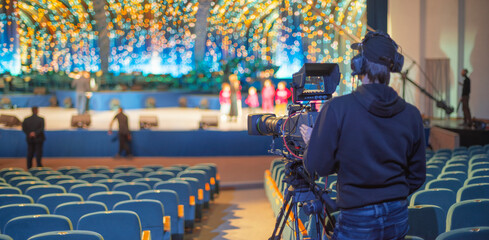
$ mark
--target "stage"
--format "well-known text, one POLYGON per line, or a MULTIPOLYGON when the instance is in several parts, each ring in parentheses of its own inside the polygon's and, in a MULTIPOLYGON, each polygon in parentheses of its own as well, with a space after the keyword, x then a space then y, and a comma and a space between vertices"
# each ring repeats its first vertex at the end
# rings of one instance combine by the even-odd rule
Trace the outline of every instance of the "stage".
POLYGON ((463 119, 452 119, 448 120, 435 120, 431 122, 432 127, 431 128, 434 133, 439 135, 434 138, 429 139, 436 142, 435 144, 441 144, 441 146, 436 148, 449 148, 461 146, 484 145, 489 144, 489 128, 481 129, 477 129, 473 127, 467 127, 463 126, 463 119), (438 128, 442 130, 438 130, 438 128))
MULTIPOLYGON (((246 118, 248 111, 247 107, 243 109, 243 115, 233 122, 221 121, 218 110, 206 110, 194 108, 158 108, 154 109, 131 109, 124 111, 128 115, 130 129, 133 135, 132 148, 135 156, 238 156, 267 155, 272 139, 267 136, 248 136, 246 118), (156 116, 158 120, 158 127, 149 129, 139 129, 139 116, 156 116), (204 115, 219 120, 218 126, 199 130, 199 123, 204 115)), ((85 129, 71 128, 71 117, 76 114, 76 110, 56 107, 41 107, 38 114, 45 118, 46 139, 44 147, 44 156, 51 157, 105 157, 115 155, 118 148, 117 131, 111 135, 108 134, 109 124, 116 113, 115 111, 89 111, 91 118, 91 125, 85 129)), ((21 131, 21 127, 8 128, 1 125, 0 134, 0 157, 24 157, 26 152, 25 134, 21 131)), ((31 114, 31 108, 18 108, 20 109, 0 110, 0 114, 14 115, 22 120, 31 114)), ((112 129, 117 130, 117 122, 112 129)))

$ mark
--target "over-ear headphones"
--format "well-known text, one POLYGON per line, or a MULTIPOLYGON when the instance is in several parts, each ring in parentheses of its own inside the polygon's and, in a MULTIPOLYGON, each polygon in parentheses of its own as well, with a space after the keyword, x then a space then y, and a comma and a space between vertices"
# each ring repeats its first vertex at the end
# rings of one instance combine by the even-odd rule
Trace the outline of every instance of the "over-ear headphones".
POLYGON ((354 57, 351 61, 352 76, 353 75, 365 74, 365 65, 366 60, 382 64, 388 67, 390 72, 400 72, 402 69, 404 61, 404 56, 398 52, 398 45, 392 40, 388 34, 381 32, 368 32, 364 38, 361 43, 352 44, 352 48, 358 50, 359 54, 354 57), (373 49, 377 46, 368 46, 368 41, 372 39, 378 37, 382 37, 388 39, 392 45, 394 53, 393 56, 389 56, 388 49, 381 48, 373 49), (367 47, 369 51, 369 56, 366 56, 365 47, 367 47), (371 56, 373 51, 378 51, 375 53, 380 55, 378 56, 371 56))

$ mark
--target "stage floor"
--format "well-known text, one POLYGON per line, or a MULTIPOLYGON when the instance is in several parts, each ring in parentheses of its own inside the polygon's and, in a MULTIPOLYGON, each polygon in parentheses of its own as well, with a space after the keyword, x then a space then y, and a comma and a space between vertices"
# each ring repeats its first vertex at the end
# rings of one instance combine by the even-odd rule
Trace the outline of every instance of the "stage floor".
MULTIPOLYGON (((216 116, 219 120, 219 124, 217 128, 209 128, 213 130, 224 131, 242 131, 247 129, 246 117, 249 112, 248 108, 243 108, 243 114, 237 120, 232 122, 228 121, 221 121, 219 117, 220 115, 219 110, 206 110, 194 108, 157 108, 153 109, 134 109, 124 110, 129 119, 129 126, 131 131, 139 130, 139 120, 140 116, 156 116, 158 120, 158 127, 152 128, 152 130, 171 131, 183 131, 198 130, 202 116, 216 116)), ((77 114, 75 108, 47 107, 41 107, 38 114, 45 119, 45 131, 67 130, 72 129, 71 124, 71 117, 77 114)), ((87 130, 108 130, 110 122, 117 112, 115 111, 89 111, 91 118, 91 124, 87 130)), ((17 109, 0 109, 0 114, 14 115, 21 121, 31 115, 31 108, 19 108, 17 109)), ((112 129, 117 130, 117 123, 115 123, 112 129)), ((15 127, 7 129, 20 129, 20 127, 15 127)), ((1 128, 7 128, 6 126, 0 125, 1 128)))

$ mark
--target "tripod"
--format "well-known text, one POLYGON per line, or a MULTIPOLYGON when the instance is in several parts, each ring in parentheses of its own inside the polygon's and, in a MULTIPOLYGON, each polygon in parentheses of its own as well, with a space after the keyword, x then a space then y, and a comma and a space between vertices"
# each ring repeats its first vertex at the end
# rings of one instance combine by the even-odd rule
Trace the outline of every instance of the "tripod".
MULTIPOLYGON (((286 182, 290 185, 286 193, 283 204, 278 215, 273 233, 269 240, 280 240, 288 218, 293 210, 294 215, 293 219, 294 223, 296 239, 300 239, 299 224, 299 206, 303 209, 305 214, 311 216, 312 214, 315 218, 316 234, 316 238, 310 238, 320 240, 321 238, 320 225, 326 230, 326 226, 324 219, 321 215, 323 211, 327 214, 330 224, 332 224, 332 229, 334 229, 334 220, 327 209, 333 210, 337 209, 335 202, 329 198, 326 191, 320 188, 308 175, 305 171, 302 165, 302 161, 293 161, 286 164, 286 176, 284 180, 286 182)), ((303 236, 308 234, 306 232, 301 231, 303 236)), ((327 232, 328 238, 332 234, 327 232)))

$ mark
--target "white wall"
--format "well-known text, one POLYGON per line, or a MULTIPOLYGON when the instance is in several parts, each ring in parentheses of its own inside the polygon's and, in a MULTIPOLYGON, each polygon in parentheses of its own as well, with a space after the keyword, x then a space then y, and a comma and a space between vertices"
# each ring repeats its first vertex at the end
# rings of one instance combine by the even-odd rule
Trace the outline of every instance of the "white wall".
MULTIPOLYGON (((489 7, 489 1, 484 0, 389 0, 389 32, 393 38, 402 47, 404 54, 411 57, 425 69, 424 59, 443 58, 450 58, 450 89, 448 97, 450 105, 456 107, 461 90, 457 82, 461 80, 459 67, 464 65, 471 72, 470 77, 472 81, 472 90, 470 104, 473 117, 489 119, 489 79, 485 70, 489 70, 489 48, 487 44, 489 37, 489 29, 486 25, 489 21, 489 15, 487 11, 489 7), (464 12, 459 11, 459 1, 466 6, 464 12), (459 36, 459 31, 463 34, 463 46, 459 36), (463 50, 464 58, 459 58, 459 54, 463 50), (459 26, 460 21, 463 25, 459 26), (459 62, 462 59, 464 63, 459 62)), ((426 106, 430 101, 414 87, 410 86, 406 89, 406 100, 416 105, 422 113, 425 113, 426 106)), ((422 86, 426 86, 427 82, 421 74, 419 69, 413 68, 410 72, 409 77, 422 86)), ((411 61, 406 57, 405 68, 409 67, 411 61)), ((393 79, 393 87, 396 88, 396 81, 393 79)), ((461 109, 457 116, 462 116, 461 109)), ((446 89, 437 89, 443 91, 446 89)))

